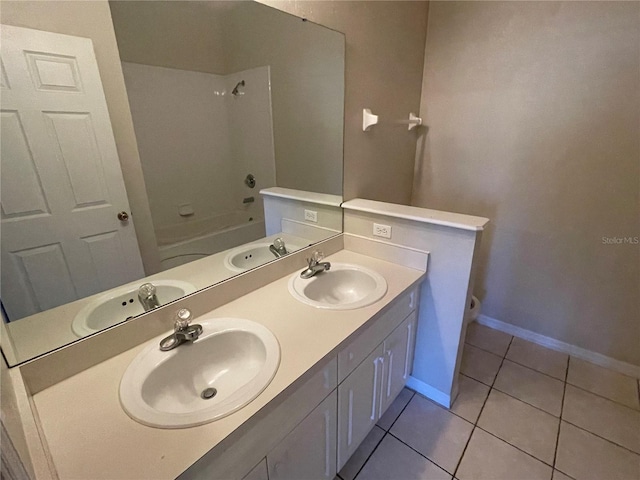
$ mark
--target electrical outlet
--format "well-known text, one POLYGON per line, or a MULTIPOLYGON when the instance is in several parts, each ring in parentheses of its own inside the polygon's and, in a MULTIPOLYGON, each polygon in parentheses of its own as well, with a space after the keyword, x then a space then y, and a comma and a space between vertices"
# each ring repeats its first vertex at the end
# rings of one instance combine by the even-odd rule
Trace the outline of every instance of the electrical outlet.
POLYGON ((391 232, 392 230, 391 226, 387 225, 380 224, 374 223, 373 226, 373 235, 376 236, 390 239, 391 237, 391 232))
POLYGON ((306 221, 317 223, 317 211, 314 211, 305 209, 304 212, 304 217, 306 221))

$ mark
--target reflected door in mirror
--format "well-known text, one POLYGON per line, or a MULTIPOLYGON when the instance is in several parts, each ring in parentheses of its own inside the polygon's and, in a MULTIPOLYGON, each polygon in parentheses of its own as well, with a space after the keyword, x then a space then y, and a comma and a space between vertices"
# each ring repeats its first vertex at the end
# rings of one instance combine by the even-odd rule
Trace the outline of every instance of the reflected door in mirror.
POLYGON ((2 25, 2 32, 2 238, 2 301, 10 320, 16 320, 122 284, 143 277, 144 273, 131 218, 119 219, 119 212, 130 212, 108 112, 91 40, 77 37, 2 25))

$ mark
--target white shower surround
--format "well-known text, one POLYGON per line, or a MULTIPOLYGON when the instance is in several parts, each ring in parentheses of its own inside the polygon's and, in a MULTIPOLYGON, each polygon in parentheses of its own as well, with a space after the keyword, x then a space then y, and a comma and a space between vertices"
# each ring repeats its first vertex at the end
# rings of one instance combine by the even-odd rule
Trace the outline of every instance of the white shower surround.
POLYGON ((275 185, 275 163, 269 66, 260 67, 226 75, 220 75, 124 62, 123 70, 144 172, 154 226, 160 245, 173 244, 220 230, 229 231, 234 224, 263 220, 264 214, 259 189, 275 185), (243 183, 248 172, 256 176, 257 186, 252 190, 243 183), (185 217, 179 215, 179 207, 190 203, 195 214, 185 217), (238 96, 229 94, 240 80, 246 81, 238 96), (244 204, 242 199, 254 196, 255 202, 244 204), (185 159, 190 160, 187 169, 185 159))

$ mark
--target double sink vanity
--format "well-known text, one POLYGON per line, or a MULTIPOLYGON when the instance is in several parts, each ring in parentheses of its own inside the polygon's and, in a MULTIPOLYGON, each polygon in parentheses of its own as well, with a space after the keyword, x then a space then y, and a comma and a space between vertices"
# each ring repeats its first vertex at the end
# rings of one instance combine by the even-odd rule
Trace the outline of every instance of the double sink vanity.
POLYGON ((200 337, 164 353, 157 348, 163 335, 86 370, 36 394, 33 399, 59 478, 215 478, 242 478, 255 468, 253 478, 282 478, 333 478, 405 384, 411 368, 416 324, 417 286, 425 273, 343 249, 327 258, 333 268, 298 284, 300 269, 193 320, 204 328, 200 337), (207 399, 206 389, 216 389, 216 394, 207 399), (288 291, 293 288, 297 299, 288 291))
POLYGON ((406 384, 448 408, 455 398, 465 315, 472 288, 473 261, 486 219, 357 199, 343 203, 345 232, 242 274, 12 369, 12 386, 22 407, 18 408, 34 465, 41 461, 34 478, 203 479, 333 479, 406 384), (372 234, 374 221, 388 223, 394 237, 384 242, 372 234), (323 260, 317 253, 320 249, 328 255, 323 260))

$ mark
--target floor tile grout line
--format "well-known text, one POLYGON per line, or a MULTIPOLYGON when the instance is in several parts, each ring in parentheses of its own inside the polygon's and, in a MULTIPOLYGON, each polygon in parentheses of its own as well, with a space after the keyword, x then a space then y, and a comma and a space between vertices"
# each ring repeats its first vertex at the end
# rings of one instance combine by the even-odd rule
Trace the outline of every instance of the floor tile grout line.
MULTIPOLYGON (((568 375, 569 361, 572 355, 568 355, 567 363, 567 367, 564 380, 558 378, 513 360, 506 357, 511 346, 514 338, 520 338, 513 336, 506 353, 503 359, 532 371, 539 373, 547 377, 558 381, 563 382, 604 399, 605 399, 635 411, 639 411, 640 409, 632 407, 618 401, 592 391, 586 389, 578 385, 568 382, 568 375)), ((475 345, 465 342, 465 344, 474 347, 498 357, 498 355, 475 345)), ((488 385, 482 381, 461 372, 462 374, 487 386, 492 387, 492 385, 488 385)), ((638 391, 639 403, 640 401, 640 378, 638 381, 638 391)), ((601 367, 611 371, 612 370, 601 367)))
POLYGON ((625 450, 635 455, 640 457, 640 453, 632 450, 611 440, 604 437, 585 428, 563 419, 561 419, 561 423, 564 422, 572 426, 581 430, 597 437, 600 439, 605 441, 615 446, 625 450))
MULTIPOLYGON (((527 369, 545 376, 546 377, 553 379, 557 381, 562 382, 563 380, 557 378, 550 375, 546 373, 535 369, 529 366, 520 363, 506 357, 506 353, 502 360, 505 360, 527 369)), ((499 358, 500 356, 492 352, 488 351, 476 346, 471 344, 466 343, 464 344, 472 347, 477 348, 481 350, 486 353, 489 353, 499 358)), ((486 385, 488 384, 474 378, 474 380, 480 381, 482 383, 486 385)), ((464 376, 469 376, 468 374, 464 376)))
POLYGON ((627 408, 636 412, 640 411, 640 408, 631 407, 625 404, 618 401, 597 393, 580 386, 574 384, 570 382, 565 382, 570 386, 591 394, 600 398, 607 400, 616 404, 617 405, 627 408))
MULTIPOLYGON (((607 399, 635 410, 639 410, 638 408, 630 407, 620 402, 588 390, 572 383, 567 381, 567 372, 565 372, 565 379, 563 380, 553 376, 547 373, 515 360, 511 358, 507 358, 508 352, 512 342, 510 342, 509 346, 503 357, 505 360, 546 376, 561 382, 563 381, 568 383, 573 386, 607 399)), ((492 354, 497 357, 501 357, 494 352, 473 344, 465 342, 465 344, 483 351, 483 352, 492 354)), ((638 391, 638 399, 640 403, 640 379, 636 379, 627 375, 624 375, 630 378, 637 381, 638 385, 637 389, 638 391)), ((605 367, 601 367, 608 371, 620 373, 605 367)), ((572 355, 566 354, 570 359, 572 355)), ((551 351, 553 350, 541 346, 542 348, 546 348, 551 351)), ((513 336, 512 338, 521 338, 513 336)), ((474 380, 480 381, 478 380, 474 378, 474 380)), ((598 366, 600 365, 592 364, 598 366)))
MULTIPOLYGON (((550 412, 548 412, 539 407, 517 397, 515 397, 511 394, 507 392, 505 392, 496 387, 493 387, 481 381, 476 378, 471 377, 462 373, 460 374, 463 375, 468 378, 477 382, 492 390, 496 390, 501 393, 505 395, 528 405, 548 415, 550 415, 555 418, 560 419, 560 417, 550 412)), ((459 417, 462 418, 467 419, 463 417, 461 417, 454 412, 450 412, 459 417)), ((433 402, 433 401, 426 397, 423 397, 428 399, 429 400, 433 402)), ((557 380, 560 382, 563 380, 557 380)), ((442 405, 438 405, 443 408, 442 405)), ((419 392, 418 395, 420 395, 419 392)))
POLYGON ((492 351, 477 345, 471 343, 465 342, 465 344, 474 347, 483 351, 484 352, 489 353, 496 356, 500 358, 504 358, 506 355, 507 351, 506 350, 504 354, 499 354, 494 351, 492 351))
POLYGON ((487 350, 483 348, 467 342, 465 342, 464 345, 467 346, 467 345, 480 350, 485 353, 488 353, 499 358, 504 358, 504 356, 499 355, 494 352, 487 350))
POLYGON ((353 480, 356 480, 358 476, 364 468, 384 439, 388 432, 383 430, 384 432, 383 436, 382 436, 373 449, 362 464, 361 466, 353 477, 353 480))
POLYGON ((526 365, 524 365, 513 360, 505 357, 505 360, 511 363, 513 363, 519 366, 527 369, 540 374, 544 376, 555 380, 559 382, 563 382, 563 380, 556 377, 554 377, 544 372, 542 372, 526 365))
POLYGON ((425 459, 434 465, 441 470, 448 474, 453 475, 447 470, 441 466, 439 465, 433 460, 429 458, 401 439, 392 433, 387 431, 387 435, 389 435, 400 442, 425 459))
POLYGON ((480 426, 477 426, 478 429, 505 443, 511 446, 517 450, 542 463, 550 468, 554 468, 552 464, 545 461, 528 452, 504 439, 480 426))
POLYGON ((542 412, 552 416, 553 417, 559 420, 560 420, 560 416, 556 415, 528 402, 517 397, 496 387, 491 388, 501 393, 521 402, 542 412))
MULTIPOLYGON (((574 424, 566 420, 565 420, 559 416, 554 415, 540 408, 514 396, 499 389, 494 387, 490 387, 490 389, 488 393, 487 398, 483 404, 483 406, 477 420, 476 421, 476 425, 479 420, 479 419, 487 399, 493 389, 511 398, 521 402, 541 412, 551 416, 559 421, 559 426, 562 421, 563 421, 574 426, 594 435, 616 446, 618 446, 638 455, 640 455, 640 454, 633 451, 628 448, 618 444, 608 439, 588 430, 585 428, 574 424)), ((464 420, 467 420, 462 417, 451 411, 452 414, 464 420)), ((562 414, 564 399, 564 392, 563 394, 563 398, 561 408, 561 416, 562 414)), ((558 442, 559 437, 559 433, 560 427, 558 430, 557 440, 558 442)), ((510 443, 505 440, 501 438, 501 440, 507 442, 505 443, 510 443)), ((468 377, 470 378, 477 381, 477 380, 472 377, 468 377)), ((482 427, 477 427, 485 431, 482 427)), ((556 451, 558 446, 556 442, 556 451)), ((491 432, 486 431, 487 433, 491 433, 491 432)), ((439 405, 441 408, 445 408, 439 405)), ((565 390, 566 388, 566 384, 565 384, 565 390)), ((486 387, 486 384, 482 384, 485 385, 486 387)))
POLYGON ((518 365, 529 369, 546 376, 555 379, 559 381, 563 381, 563 380, 554 376, 525 364, 517 361, 511 358, 509 358, 505 357, 506 360, 513 363, 518 365))
MULTIPOLYGON (((560 470, 556 468, 554 468, 554 471, 558 471, 559 472, 565 476, 572 480, 576 480, 575 477, 573 477, 560 470)), ((552 473, 553 475, 553 472, 552 473)))
POLYGON ((410 389, 409 390, 413 393, 405 405, 390 426, 388 430, 386 430, 378 425, 377 422, 374 426, 374 429, 377 425, 382 431, 383 429, 384 434, 378 442, 372 451, 363 463, 362 465, 353 478, 355 480, 370 459, 373 454, 377 449, 386 435, 390 434, 390 430, 400 417, 416 394, 416 392, 410 389))
MULTIPOLYGON (((638 399, 640 402, 640 378, 635 376, 618 371, 598 364, 591 361, 582 359, 577 357, 573 357, 589 364, 603 369, 609 372, 615 373, 632 379, 633 380, 638 382, 638 399)), ((538 343, 530 341, 523 337, 512 335, 512 339, 517 338, 547 350, 572 357, 572 354, 553 349, 538 343)), ((469 343, 465 340, 465 344, 482 350, 485 352, 490 353, 496 356, 500 356, 500 355, 473 344, 469 343)), ((557 379, 557 378, 540 371, 533 369, 533 368, 508 358, 506 359, 510 361, 534 370, 557 379)), ((492 330, 508 334, 494 328, 483 325, 492 330)))
POLYGON ((495 374, 494 378, 485 398, 482 406, 474 423, 471 431, 458 461, 455 469, 453 473, 453 477, 456 477, 457 472, 461 464, 476 428, 481 428, 477 426, 482 414, 497 378, 500 371, 505 360, 507 353, 510 348, 514 337, 512 335, 504 355, 502 358, 501 363, 495 374))
MULTIPOLYGON (((609 372, 615 373, 630 378, 638 383, 638 399, 640 403, 640 378, 594 363, 588 360, 584 360, 577 357, 573 357, 589 364, 603 369, 609 372)), ((572 357, 572 355, 568 353, 553 349, 518 336, 512 334, 512 340, 509 345, 510 347, 514 338, 517 338, 526 342, 528 342, 541 348, 554 352, 572 357)), ((508 350, 505 354, 505 358, 510 361, 517 364, 561 381, 562 380, 523 364, 506 357, 508 350)), ((496 356, 501 357, 494 352, 468 342, 465 340, 464 344, 477 348, 487 353, 490 353, 496 356)), ((501 332, 501 330, 498 330, 491 327, 486 327, 496 331, 501 332)), ((509 335, 504 332, 505 335, 509 335)), ((565 376, 565 382, 566 380, 566 374, 565 376)))
MULTIPOLYGON (((418 392, 415 392, 416 394, 417 395, 428 401, 443 410, 450 413, 460 419, 472 425, 476 424, 456 413, 450 409, 445 408, 445 407, 431 399, 418 392)), ((487 386, 486 384, 482 384, 482 385, 487 386)))
POLYGON ((413 393, 410 398, 400 412, 393 422, 391 424, 387 430, 385 430, 386 433, 390 432, 390 431, 395 424, 406 409, 415 396, 417 392, 414 392, 416 391, 410 389, 413 393))
POLYGON ((556 437, 556 441, 552 466, 555 469, 557 459, 559 443, 560 432, 565 400, 566 394, 568 373, 570 365, 570 356, 568 356, 566 365, 564 382, 562 399, 561 404, 560 419, 558 423, 558 429, 556 437))

